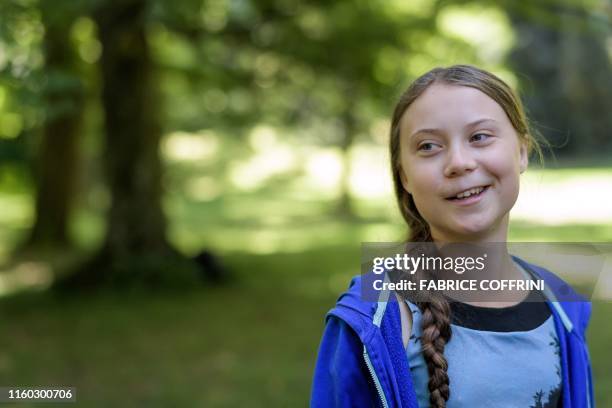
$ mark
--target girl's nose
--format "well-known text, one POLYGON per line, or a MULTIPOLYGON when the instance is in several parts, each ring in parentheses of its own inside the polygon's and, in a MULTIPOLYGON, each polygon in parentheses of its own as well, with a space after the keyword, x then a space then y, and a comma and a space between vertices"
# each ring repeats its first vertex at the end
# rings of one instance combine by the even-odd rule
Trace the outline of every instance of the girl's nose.
POLYGON ((456 177, 472 171, 477 168, 477 162, 469 150, 461 146, 454 146, 448 150, 445 164, 444 173, 445 177, 456 177))

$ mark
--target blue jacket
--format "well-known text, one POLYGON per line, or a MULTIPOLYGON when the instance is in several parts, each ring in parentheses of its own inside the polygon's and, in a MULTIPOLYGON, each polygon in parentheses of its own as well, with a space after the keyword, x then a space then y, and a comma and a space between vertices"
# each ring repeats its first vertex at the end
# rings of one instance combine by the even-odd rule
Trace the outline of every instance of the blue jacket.
MULTIPOLYGON (((379 406, 384 407, 419 408, 411 377, 407 356, 402 340, 399 307, 394 298, 389 302, 389 292, 382 292, 378 302, 364 302, 361 297, 361 276, 353 278, 347 292, 341 295, 336 305, 326 316, 326 326, 320 346, 314 375, 310 407, 366 407, 379 406)), ((594 407, 591 369, 585 337, 585 332, 591 313, 591 304, 575 293, 565 282, 549 271, 515 258, 525 269, 537 278, 545 279, 545 293, 554 318, 555 327, 560 342, 562 379, 562 407, 567 408, 594 407)))

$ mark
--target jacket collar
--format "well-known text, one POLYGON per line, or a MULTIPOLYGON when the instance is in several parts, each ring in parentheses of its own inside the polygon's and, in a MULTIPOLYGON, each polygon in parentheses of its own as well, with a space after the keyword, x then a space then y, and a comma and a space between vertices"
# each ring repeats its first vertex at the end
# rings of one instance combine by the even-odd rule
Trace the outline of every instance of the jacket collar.
MULTIPOLYGON (((562 281, 552 273, 529 263, 513 255, 513 259, 523 267, 530 275, 536 279, 542 279, 546 282, 544 292, 550 307, 554 310, 561 321, 566 331, 570 333, 574 331, 574 323, 568 315, 563 307, 559 298, 574 300, 581 300, 578 295, 562 281), (565 290, 569 289, 571 293, 559 296, 554 290, 565 290)), ((368 302, 363 300, 361 287, 362 281, 362 276, 356 276, 352 280, 348 291, 342 294, 337 302, 336 307, 347 308, 359 313, 362 318, 367 318, 375 327, 380 327, 384 314, 387 309, 388 303, 396 301, 389 290, 380 291, 377 302, 368 302)), ((385 280, 389 279, 385 273, 385 280)))

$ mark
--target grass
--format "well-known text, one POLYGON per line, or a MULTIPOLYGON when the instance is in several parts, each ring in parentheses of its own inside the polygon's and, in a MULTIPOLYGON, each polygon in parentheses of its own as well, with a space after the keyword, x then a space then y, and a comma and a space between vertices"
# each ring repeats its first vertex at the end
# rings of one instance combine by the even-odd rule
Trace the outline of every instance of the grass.
POLYGON ((79 406, 206 406, 235 407, 302 406, 308 398, 311 376, 324 314, 336 295, 322 266, 337 268, 349 254, 345 249, 331 248, 318 253, 278 256, 228 255, 227 262, 235 274, 235 284, 223 288, 195 290, 186 294, 152 294, 137 292, 125 295, 107 293, 71 298, 54 297, 50 294, 22 295, 4 300, 0 317, 5 335, 0 340, 0 376, 7 385, 45 385, 54 384, 77 387, 79 406), (328 260, 323 264, 311 264, 314 256, 328 260), (305 282, 311 269, 315 271, 310 282, 305 282))
MULTIPOLYGON (((4 334, 0 339, 0 377, 5 385, 61 385, 77 387, 78 406, 95 407, 122 406, 195 406, 236 407, 304 406, 309 397, 311 377, 325 313, 333 303, 340 288, 346 285, 353 270, 345 261, 358 256, 358 250, 344 246, 313 250, 295 254, 249 255, 242 253, 227 254, 225 260, 235 274, 235 283, 225 287, 200 289, 185 293, 110 293, 64 298, 47 293, 18 295, 3 300, 0 315, 4 334)), ((612 303, 595 302, 589 340, 593 362, 598 406, 611 406, 612 400, 605 391, 612 386, 610 345, 612 333, 608 317, 612 311, 612 303)))

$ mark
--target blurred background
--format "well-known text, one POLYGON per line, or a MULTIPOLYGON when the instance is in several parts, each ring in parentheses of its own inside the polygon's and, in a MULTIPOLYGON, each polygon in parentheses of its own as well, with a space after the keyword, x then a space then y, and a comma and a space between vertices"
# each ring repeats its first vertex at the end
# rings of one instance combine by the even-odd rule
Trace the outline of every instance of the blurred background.
MULTIPOLYGON (((612 4, 607 0, 572 1, 337 0, 5 0, 0 3, 0 351, 0 386, 76 386, 78 406, 163 406, 258 407, 307 405, 324 315, 360 268, 360 242, 401 240, 407 235, 392 194, 387 151, 389 120, 396 99, 412 79, 435 66, 469 62, 492 71, 520 91, 535 128, 551 145, 543 166, 534 157, 512 216, 510 241, 612 242, 612 4)), ((596 295, 589 335, 598 407, 612 407, 611 302, 609 289, 596 295)))

